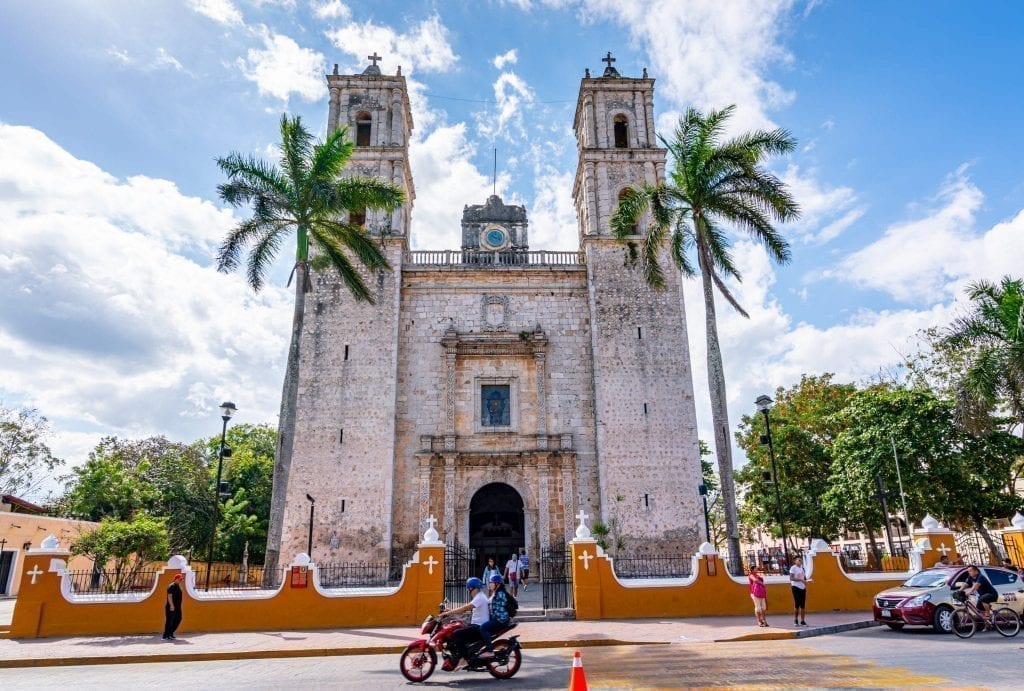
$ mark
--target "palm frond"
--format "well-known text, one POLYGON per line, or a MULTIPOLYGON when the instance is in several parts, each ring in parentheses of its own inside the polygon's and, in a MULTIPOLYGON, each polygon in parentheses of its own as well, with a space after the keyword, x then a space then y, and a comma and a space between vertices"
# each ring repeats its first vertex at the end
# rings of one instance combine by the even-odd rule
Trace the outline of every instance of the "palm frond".
POLYGON ((401 206, 405 200, 405 194, 392 184, 370 178, 345 178, 336 185, 339 204, 347 210, 366 209, 378 209, 388 211, 393 211, 401 206))
POLYGON ((355 300, 374 304, 373 296, 363 278, 348 257, 337 235, 331 234, 316 235, 318 248, 326 255, 330 266, 336 270, 352 296, 355 300))
POLYGON ((362 227, 353 224, 332 220, 325 220, 320 221, 313 226, 311 233, 315 242, 319 245, 340 247, 352 252, 361 263, 369 269, 391 270, 390 265, 379 247, 362 227))
POLYGON ((259 292, 263 285, 266 273, 276 256, 288 228, 288 224, 282 223, 273 228, 266 228, 253 245, 248 258, 247 267, 247 281, 254 292, 259 292))

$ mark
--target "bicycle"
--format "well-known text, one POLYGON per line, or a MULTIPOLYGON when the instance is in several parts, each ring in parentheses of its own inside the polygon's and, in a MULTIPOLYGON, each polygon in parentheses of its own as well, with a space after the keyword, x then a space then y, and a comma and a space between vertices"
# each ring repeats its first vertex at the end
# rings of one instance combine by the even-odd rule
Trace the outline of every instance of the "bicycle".
POLYGON ((1009 607, 992 608, 990 616, 986 615, 967 594, 961 591, 955 591, 952 595, 956 603, 952 614, 951 627, 954 634, 961 638, 966 639, 972 637, 980 625, 983 629, 994 628, 1001 635, 1005 637, 1012 637, 1017 635, 1021 627, 1020 617, 1009 607))

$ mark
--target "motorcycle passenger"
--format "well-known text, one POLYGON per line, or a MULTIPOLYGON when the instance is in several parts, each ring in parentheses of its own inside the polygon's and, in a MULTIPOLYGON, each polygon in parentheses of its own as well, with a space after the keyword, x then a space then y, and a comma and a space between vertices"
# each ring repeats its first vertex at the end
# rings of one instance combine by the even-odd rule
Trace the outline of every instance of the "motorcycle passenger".
POLYGON ((991 610, 989 603, 994 603, 998 598, 998 593, 987 578, 981 573, 979 568, 975 565, 968 566, 968 576, 960 587, 968 595, 977 593, 978 597, 977 601, 980 609, 987 615, 991 610))
POLYGON ((491 592, 489 600, 489 609, 490 619, 480 626, 480 635, 484 643, 486 651, 493 654, 493 639, 496 632, 507 626, 511 618, 507 607, 508 597, 501 574, 495 574, 490 578, 489 585, 491 592))
MULTIPOLYGON (((482 592, 483 582, 478 578, 472 577, 467 579, 466 586, 469 591, 471 601, 467 604, 444 613, 445 618, 472 611, 470 625, 454 632, 450 640, 455 647, 456 657, 455 666, 458 666, 460 658, 469 659, 466 648, 468 644, 481 638, 481 625, 487 623, 489 619, 489 604, 487 596, 482 592)), ((493 652, 484 652, 479 655, 480 660, 493 658, 493 652)))

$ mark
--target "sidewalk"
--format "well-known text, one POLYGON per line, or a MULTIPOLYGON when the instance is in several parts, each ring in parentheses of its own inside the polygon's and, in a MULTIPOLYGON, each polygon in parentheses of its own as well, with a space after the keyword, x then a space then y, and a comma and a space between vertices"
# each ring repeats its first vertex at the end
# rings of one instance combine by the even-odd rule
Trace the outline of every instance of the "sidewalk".
MULTIPOLYGON (((151 636, 111 636, 90 638, 0 639, 0 668, 126 663, 300 657, 370 654, 399 654, 409 642, 418 637, 418 628, 412 627, 332 630, 193 634, 189 632, 187 613, 177 641, 162 641, 157 631, 151 636)), ((626 644, 682 644, 750 640, 784 639, 817 635, 869 625, 870 612, 814 613, 809 627, 775 626, 766 630, 755 625, 753 617, 718 617, 664 620, 544 621, 521 622, 514 631, 525 648, 578 647, 626 644)), ((776 624, 783 624, 787 618, 781 614, 775 616, 776 624)))

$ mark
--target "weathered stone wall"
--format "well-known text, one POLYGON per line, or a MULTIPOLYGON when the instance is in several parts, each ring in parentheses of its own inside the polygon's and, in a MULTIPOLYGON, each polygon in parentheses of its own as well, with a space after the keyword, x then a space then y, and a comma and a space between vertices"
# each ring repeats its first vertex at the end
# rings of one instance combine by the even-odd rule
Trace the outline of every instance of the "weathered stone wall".
POLYGON ((402 241, 389 239, 386 252, 394 271, 365 277, 374 290, 375 304, 357 303, 335 274, 325 273, 315 278, 315 289, 307 298, 306 319, 301 351, 299 395, 294 457, 287 495, 282 553, 291 554, 306 551, 309 507, 307 492, 316 499, 313 557, 317 562, 388 559, 392 494, 392 462, 395 436, 394 419, 398 287, 401 280, 402 241))
POLYGON ((589 315, 584 267, 458 267, 407 267, 404 273, 399 331, 398 397, 396 411, 395 497, 393 518, 396 544, 410 543, 419 530, 417 523, 431 513, 445 517, 445 463, 449 465, 454 506, 450 508, 446 539, 468 540, 468 506, 474 492, 490 481, 506 482, 520 491, 527 507, 528 547, 546 541, 539 526, 548 521, 548 539, 565 538, 572 526, 563 519, 560 507, 565 501, 596 508, 598 502, 590 357, 589 315), (514 388, 513 430, 497 432, 479 428, 479 378, 507 379, 514 388), (448 421, 446 350, 442 342, 451 328, 462 339, 495 339, 497 351, 522 348, 527 352, 454 355, 453 422, 448 421), (572 472, 580 476, 570 497, 553 494, 563 486, 540 478, 551 471, 538 471, 538 465, 560 467, 571 454, 572 472), (541 364, 529 347, 538 324, 547 340, 541 364), (535 512, 541 502, 553 507, 543 521, 535 512), (560 449, 562 435, 571 435, 571 452, 560 449), (541 483, 547 486, 548 501, 538 502, 541 483), (454 448, 444 449, 444 437, 451 435, 454 448), (550 446, 538 452, 540 434, 550 446), (543 374, 538 384, 538 366, 543 374))

